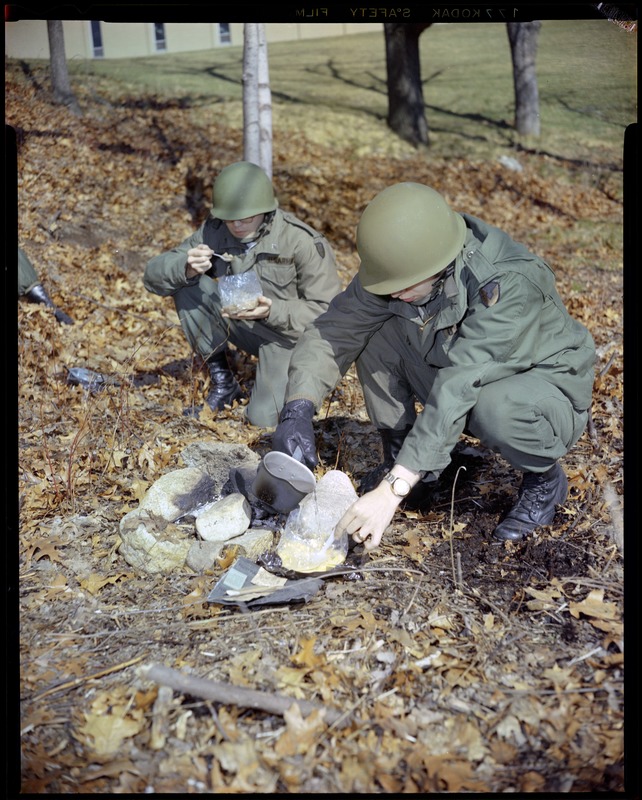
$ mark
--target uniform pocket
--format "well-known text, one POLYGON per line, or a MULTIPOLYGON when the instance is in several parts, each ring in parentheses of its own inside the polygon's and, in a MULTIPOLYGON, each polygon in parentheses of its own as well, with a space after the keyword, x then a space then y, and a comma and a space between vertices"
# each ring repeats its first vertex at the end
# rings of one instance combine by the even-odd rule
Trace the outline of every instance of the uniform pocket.
POLYGON ((297 272, 294 263, 256 263, 255 269, 259 275, 262 284, 264 288, 268 286, 272 287, 276 296, 283 297, 287 295, 292 295, 296 296, 297 272), (294 288, 288 292, 289 287, 294 288))

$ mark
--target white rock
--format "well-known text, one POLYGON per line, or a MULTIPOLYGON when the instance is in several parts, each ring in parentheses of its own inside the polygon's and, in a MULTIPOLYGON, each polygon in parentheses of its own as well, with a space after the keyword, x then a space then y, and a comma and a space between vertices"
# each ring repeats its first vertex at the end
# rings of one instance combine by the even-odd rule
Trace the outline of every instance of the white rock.
POLYGON ((139 508, 126 514, 121 520, 120 525, 121 542, 119 551, 125 560, 134 568, 147 573, 169 573, 183 568, 192 542, 189 533, 172 523, 151 514, 147 510, 139 508))
POLYGON ((211 476, 215 483, 217 496, 221 496, 226 488, 225 494, 237 490, 236 486, 229 487, 235 472, 240 469, 257 469, 261 457, 244 444, 238 443, 226 443, 215 441, 200 441, 189 444, 180 454, 182 462, 188 467, 195 467, 211 476))
POLYGON ((192 543, 186 558, 186 565, 196 573, 202 572, 213 567, 225 546, 225 542, 211 542, 198 540, 192 543))
POLYGON ((251 506, 245 497, 239 493, 232 493, 215 502, 204 512, 199 515, 196 520, 196 529, 200 537, 204 540, 212 542, 225 542, 242 534, 248 529, 251 521, 251 506))
POLYGON ((250 529, 245 533, 229 542, 229 546, 238 546, 239 550, 237 555, 256 561, 261 554, 271 549, 274 542, 274 532, 264 529, 250 529))
POLYGON ((140 504, 139 508, 147 510, 153 514, 168 521, 173 522, 181 517, 191 514, 201 506, 213 499, 215 491, 214 481, 208 474, 195 467, 187 467, 182 469, 174 470, 164 475, 151 485, 140 504))
POLYGON ((186 565, 195 572, 199 572, 218 567, 217 558, 227 558, 229 548, 235 548, 234 557, 243 557, 256 561, 261 554, 270 550, 274 543, 274 532, 264 529, 249 529, 249 530, 227 542, 196 541, 192 545, 187 556, 186 565))

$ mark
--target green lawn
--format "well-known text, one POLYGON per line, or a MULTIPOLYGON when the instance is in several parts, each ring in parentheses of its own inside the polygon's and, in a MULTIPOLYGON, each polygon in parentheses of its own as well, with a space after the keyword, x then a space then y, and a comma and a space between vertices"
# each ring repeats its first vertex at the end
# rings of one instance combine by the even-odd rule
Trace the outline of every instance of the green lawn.
MULTIPOLYGON (((532 146, 564 159, 599 159, 603 162, 619 163, 625 127, 637 119, 637 34, 627 32, 607 20, 543 21, 537 57, 542 136, 532 146)), ((512 66, 505 24, 458 23, 433 25, 420 37, 422 76, 433 155, 440 156, 490 157, 514 143, 512 66)), ((369 135, 388 136, 385 121, 387 109, 384 31, 333 38, 273 43, 268 52, 274 115, 280 126, 312 131, 318 123, 321 137, 346 136, 354 128, 354 144, 369 135)), ((95 84, 96 75, 116 82, 122 92, 188 97, 197 104, 220 104, 217 112, 231 122, 241 121, 242 73, 242 46, 212 50, 125 60, 70 61, 71 80, 95 84)))

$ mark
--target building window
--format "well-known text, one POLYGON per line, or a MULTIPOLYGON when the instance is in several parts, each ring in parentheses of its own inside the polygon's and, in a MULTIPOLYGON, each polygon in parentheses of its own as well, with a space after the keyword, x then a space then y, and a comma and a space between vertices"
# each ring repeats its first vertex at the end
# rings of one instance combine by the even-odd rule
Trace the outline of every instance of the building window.
POLYGON ((104 52, 102 38, 101 25, 100 21, 91 21, 91 32, 93 52, 93 56, 96 58, 100 58, 104 56, 104 52))
POLYGON ((155 46, 157 51, 165 51, 167 48, 166 44, 165 31, 165 23, 154 23, 154 28, 155 46))
POLYGON ((219 23, 218 27, 219 37, 219 44, 231 44, 231 32, 229 23, 219 23))

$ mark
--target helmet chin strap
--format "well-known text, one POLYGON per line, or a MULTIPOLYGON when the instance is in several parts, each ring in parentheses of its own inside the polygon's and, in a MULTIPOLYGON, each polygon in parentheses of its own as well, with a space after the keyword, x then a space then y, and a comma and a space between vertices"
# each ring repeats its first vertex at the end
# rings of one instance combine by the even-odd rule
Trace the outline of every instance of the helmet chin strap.
POLYGON ((239 239, 240 242, 244 244, 249 244, 247 243, 255 242, 258 238, 260 234, 258 230, 252 234, 239 239))
POLYGON ((271 213, 266 213, 265 217, 261 224, 256 231, 249 235, 238 240, 242 243, 246 244, 254 242, 260 237, 266 228, 269 221, 273 216, 273 212, 271 213))
POLYGON ((436 280, 428 294, 422 298, 412 302, 409 304, 416 306, 421 306, 436 298, 440 293, 443 288, 444 283, 447 277, 448 277, 454 273, 455 262, 453 261, 449 266, 436 276, 436 280))
POLYGON ((426 304, 430 299, 432 296, 432 290, 430 293, 419 299, 410 302, 409 305, 416 306, 422 306, 426 304))

